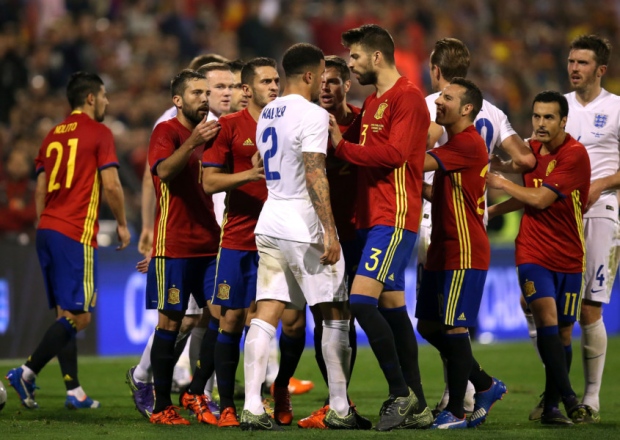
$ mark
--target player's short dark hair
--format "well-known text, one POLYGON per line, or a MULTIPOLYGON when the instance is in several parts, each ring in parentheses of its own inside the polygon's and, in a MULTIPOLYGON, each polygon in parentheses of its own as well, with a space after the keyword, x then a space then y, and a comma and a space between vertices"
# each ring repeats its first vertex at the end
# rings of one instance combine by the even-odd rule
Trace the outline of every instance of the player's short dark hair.
POLYGON ((608 65, 612 47, 608 39, 595 35, 580 35, 572 41, 568 51, 577 50, 590 50, 594 52, 594 56, 597 66, 604 65, 608 65))
POLYGON ((189 81, 192 80, 202 79, 206 79, 205 75, 194 70, 188 69, 184 69, 173 78, 171 82, 170 88, 172 97, 177 96, 183 96, 185 90, 189 81))
POLYGON ((228 59, 218 54, 212 53, 207 54, 199 55, 192 59, 188 67, 188 68, 192 70, 196 70, 200 67, 207 64, 215 62, 224 63, 230 62, 228 59))
POLYGON ((466 45, 461 41, 455 38, 444 38, 439 40, 435 43, 433 51, 430 58, 430 64, 439 68, 443 77, 446 81, 450 81, 456 77, 466 77, 470 63, 470 53, 466 45))
POLYGON ((388 31, 375 24, 366 24, 359 27, 344 32, 341 37, 343 45, 348 48, 355 44, 360 44, 366 51, 371 52, 378 51, 382 53, 384 58, 389 65, 395 65, 395 60, 394 55, 395 47, 393 39, 388 31))
POLYGON ((242 84, 248 85, 252 84, 256 75, 256 69, 260 67, 272 67, 277 70, 277 63, 275 59, 266 57, 256 57, 246 62, 241 71, 241 80, 242 84))
POLYGON ((97 74, 81 71, 79 71, 72 74, 69 79, 66 92, 71 109, 83 106, 89 94, 97 95, 104 84, 101 78, 97 74))
POLYGON ((283 56, 282 63, 285 74, 288 77, 302 74, 306 72, 308 68, 313 68, 319 65, 324 58, 324 55, 321 49, 309 43, 297 43, 287 49, 283 56))
POLYGON ((194 70, 197 72, 205 76, 206 78, 207 73, 214 71, 231 71, 231 70, 230 66, 226 63, 214 62, 212 62, 201 66, 194 70))
POLYGON ((450 84, 458 85, 466 89, 466 90, 461 99, 461 106, 468 104, 471 104, 473 107, 472 113, 471 111, 470 116, 472 123, 480 111, 483 103, 483 96, 481 91, 476 84, 471 81, 461 77, 454 77, 450 82, 450 84))
POLYGON ((237 60, 233 60, 226 63, 229 67, 232 73, 233 72, 234 73, 241 72, 243 67, 246 63, 240 59, 235 59, 237 60))
POLYGON ((568 116, 569 111, 569 107, 568 102, 565 96, 557 91, 552 91, 548 90, 539 93, 536 95, 532 103, 532 109, 533 111, 534 104, 538 102, 546 103, 550 103, 557 102, 559 107, 560 113, 560 119, 568 116))
POLYGON ((333 55, 329 55, 325 57, 325 65, 326 69, 329 68, 333 68, 337 70, 342 80, 346 81, 350 79, 350 71, 346 61, 342 58, 338 56, 333 55))

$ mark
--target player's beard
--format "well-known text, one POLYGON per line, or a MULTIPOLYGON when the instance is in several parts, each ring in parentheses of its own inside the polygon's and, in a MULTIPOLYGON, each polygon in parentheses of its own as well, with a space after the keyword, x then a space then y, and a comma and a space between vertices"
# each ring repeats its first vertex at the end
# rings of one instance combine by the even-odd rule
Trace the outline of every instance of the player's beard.
POLYGON ((203 117, 204 116, 201 116, 199 112, 201 109, 200 107, 194 110, 188 106, 186 106, 184 102, 181 108, 181 110, 185 118, 195 125, 197 125, 202 121, 203 117))

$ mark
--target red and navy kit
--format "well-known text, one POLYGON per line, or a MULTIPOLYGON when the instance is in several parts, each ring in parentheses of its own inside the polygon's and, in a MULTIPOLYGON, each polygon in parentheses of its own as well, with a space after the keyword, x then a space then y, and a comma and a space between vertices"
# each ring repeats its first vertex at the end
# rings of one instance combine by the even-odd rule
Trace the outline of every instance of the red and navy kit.
MULTIPOLYGON (((330 143, 326 160, 326 173, 330 188, 330 200, 335 223, 340 241, 343 242, 351 241, 356 239, 355 226, 355 215, 357 191, 357 166, 337 158, 335 152, 330 143)), ((340 132, 344 133, 355 121, 362 110, 354 105, 347 104, 349 110, 353 113, 354 117, 349 125, 339 125, 340 132)))
POLYGON ((157 175, 156 169, 158 164, 172 155, 191 135, 191 131, 182 125, 176 117, 157 125, 153 131, 150 142, 148 159, 153 178, 157 201, 153 244, 153 257, 185 258, 217 255, 220 229, 215 218, 211 197, 205 194, 201 184, 202 168, 201 160, 205 145, 195 148, 185 167, 169 182, 162 182, 157 175))
POLYGON ((343 139, 336 148, 336 156, 360 167, 358 169, 358 190, 356 214, 356 229, 366 229, 378 225, 383 225, 417 232, 420 218, 423 163, 430 118, 423 94, 418 88, 402 76, 394 86, 379 97, 374 93, 365 100, 362 110, 362 115, 353 126, 359 125, 359 144, 355 144, 343 139))
POLYGON ((427 153, 433 156, 439 164, 434 176, 431 214, 434 222, 425 270, 444 270, 473 269, 488 270, 490 259, 490 247, 483 221, 485 206, 485 176, 488 169, 488 155, 485 143, 472 125, 455 135, 445 144, 435 148, 427 153))
POLYGON ((537 165, 535 169, 523 175, 525 186, 531 188, 545 186, 558 194, 558 198, 547 208, 542 210, 525 205, 525 211, 521 221, 520 230, 516 240, 516 265, 533 263, 553 271, 567 273, 580 273, 585 269, 584 261, 585 246, 583 224, 583 213, 589 193, 591 169, 588 153, 583 145, 567 134, 566 138, 562 145, 549 154, 541 155, 542 144, 537 141, 530 141, 530 145, 537 160, 537 165))
POLYGON ((97 247, 98 218, 101 195, 101 182, 100 171, 111 166, 119 167, 111 131, 105 126, 79 111, 75 111, 63 121, 53 128, 45 138, 35 161, 37 174, 46 171, 46 188, 45 205, 37 229, 48 229, 57 231, 70 238, 84 244, 97 247))
MULTIPOLYGON (((212 146, 204 151, 202 158, 202 166, 226 168, 230 173, 236 173, 252 169, 252 156, 258 151, 255 142, 257 124, 247 109, 222 117, 219 120, 221 128, 212 146)), ((267 190, 265 180, 249 182, 228 192, 221 247, 235 250, 256 251, 254 230, 263 205, 267 198, 267 190)))

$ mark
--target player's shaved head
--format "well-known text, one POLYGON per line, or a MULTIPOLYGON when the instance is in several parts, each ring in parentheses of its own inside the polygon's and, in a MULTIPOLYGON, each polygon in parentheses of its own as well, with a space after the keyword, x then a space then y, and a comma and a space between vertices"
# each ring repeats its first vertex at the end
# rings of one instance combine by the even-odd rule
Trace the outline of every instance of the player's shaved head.
POLYGON ((443 77, 446 81, 450 81, 456 77, 466 78, 470 64, 470 53, 466 45, 461 41, 455 38, 443 38, 436 42, 430 58, 430 64, 439 68, 443 77))
POLYGON ((396 63, 394 56, 395 47, 393 39, 388 31, 375 24, 366 24, 359 27, 345 31, 342 35, 342 44, 349 49, 352 45, 359 44, 367 52, 371 52, 378 51, 382 53, 386 63, 392 66, 396 63))
POLYGON ((582 35, 573 40, 569 48, 570 51, 575 50, 591 50, 594 54, 595 59, 597 66, 608 65, 612 47, 608 39, 600 37, 596 35, 582 35))
POLYGON ((303 74, 310 69, 313 69, 318 67, 324 59, 324 55, 320 48, 308 43, 299 43, 292 46, 284 53, 282 61, 283 68, 286 76, 289 77, 303 74))

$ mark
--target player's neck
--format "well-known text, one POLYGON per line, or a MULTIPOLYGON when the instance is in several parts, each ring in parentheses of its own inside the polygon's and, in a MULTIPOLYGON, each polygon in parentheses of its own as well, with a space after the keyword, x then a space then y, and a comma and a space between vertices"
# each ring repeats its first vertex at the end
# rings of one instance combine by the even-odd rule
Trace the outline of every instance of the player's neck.
POLYGON ((377 98, 381 97, 385 93, 390 90, 401 77, 400 73, 396 69, 395 67, 389 67, 391 68, 386 68, 379 71, 377 77, 377 81, 375 85, 376 89, 376 94, 377 98))
POLYGON ((463 118, 453 124, 444 126, 449 140, 455 135, 463 131, 474 123, 467 118, 463 118))
POLYGON ((602 91, 602 87, 599 81, 598 83, 594 84, 590 87, 580 90, 576 91, 576 97, 578 102, 583 106, 585 106, 596 99, 602 91))
POLYGON ((77 107, 72 110, 72 114, 74 112, 79 112, 84 114, 90 117, 91 119, 95 120, 95 112, 94 107, 86 105, 78 107, 77 107))
POLYGON ((338 125, 349 125, 352 119, 353 113, 347 105, 345 100, 337 107, 328 112, 335 116, 338 125))
POLYGON ((286 85, 282 94, 282 97, 289 95, 295 94, 300 95, 306 99, 306 100, 311 101, 311 93, 310 89, 303 84, 298 84, 291 82, 286 85))
POLYGON ((176 117, 179 122, 186 128, 190 131, 193 131, 197 124, 195 124, 185 117, 185 116, 182 111, 179 111, 176 117))
POLYGON ((545 151, 546 149, 547 153, 552 153, 565 142, 567 134, 566 132, 563 132, 557 136, 550 141, 546 143, 542 143, 542 147, 541 152, 544 156, 544 149, 545 151))
POLYGON ((256 122, 259 118, 263 108, 256 104, 251 100, 250 101, 247 108, 247 109, 249 113, 256 122))

